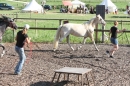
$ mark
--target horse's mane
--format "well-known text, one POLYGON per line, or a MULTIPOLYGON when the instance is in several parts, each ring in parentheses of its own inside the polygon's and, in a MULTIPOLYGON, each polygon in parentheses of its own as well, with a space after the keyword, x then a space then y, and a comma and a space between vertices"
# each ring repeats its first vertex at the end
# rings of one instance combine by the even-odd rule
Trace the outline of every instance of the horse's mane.
POLYGON ((95 18, 94 18, 90 19, 90 20, 83 23, 84 24, 88 23, 86 24, 92 24, 95 18))
POLYGON ((0 22, 3 22, 4 21, 3 18, 0 18, 0 22))

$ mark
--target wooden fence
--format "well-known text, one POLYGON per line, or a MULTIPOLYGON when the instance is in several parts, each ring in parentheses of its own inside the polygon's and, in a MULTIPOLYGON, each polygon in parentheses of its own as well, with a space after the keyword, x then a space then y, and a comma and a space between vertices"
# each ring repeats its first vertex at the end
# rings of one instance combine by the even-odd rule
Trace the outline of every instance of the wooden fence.
MULTIPOLYGON (((86 21, 86 20, 72 19, 49 19, 35 18, 13 18, 16 20, 34 20, 35 22, 36 27, 35 25, 35 27, 30 27, 30 29, 31 29, 35 30, 33 29, 38 30, 57 30, 57 28, 53 28, 52 26, 52 28, 38 27, 37 26, 37 19, 38 20, 50 20, 51 21, 52 20, 59 21, 59 25, 63 25, 61 24, 65 21, 86 21)), ((106 30, 102 28, 103 29, 95 29, 95 33, 96 35, 95 36, 97 36, 98 32, 101 32, 102 34, 102 43, 104 43, 104 32, 109 32, 109 30, 106 30)), ((124 21, 120 20, 122 21, 118 21, 121 25, 121 29, 123 25, 123 22, 130 22, 130 21, 124 21)), ((112 20, 104 20, 107 22, 115 22, 112 20)), ((129 33, 130 33, 130 30, 128 30, 124 32, 129 33)), ((97 42, 98 41, 97 37, 95 37, 95 41, 97 42)), ((19 27, 17 28, 21 29, 24 27, 19 27)), ((89 21, 88 19, 87 21, 89 21)))

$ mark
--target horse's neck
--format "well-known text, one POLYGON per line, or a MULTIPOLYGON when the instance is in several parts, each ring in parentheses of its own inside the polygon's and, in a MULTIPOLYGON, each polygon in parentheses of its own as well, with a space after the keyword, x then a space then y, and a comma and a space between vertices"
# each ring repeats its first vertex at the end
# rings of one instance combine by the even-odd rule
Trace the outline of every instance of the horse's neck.
POLYGON ((0 23, 4 21, 1 17, 0 19, 0 23))
POLYGON ((0 42, 1 42, 3 34, 5 33, 7 27, 6 23, 0 22, 0 42))
POLYGON ((94 18, 92 22, 92 26, 95 28, 96 25, 98 24, 95 18, 94 18))
POLYGON ((93 28, 95 28, 95 25, 98 23, 95 22, 95 18, 92 18, 92 19, 85 23, 86 24, 88 25, 92 25, 93 28))
POLYGON ((5 31, 7 27, 7 24, 4 22, 0 22, 0 34, 3 34, 5 31))

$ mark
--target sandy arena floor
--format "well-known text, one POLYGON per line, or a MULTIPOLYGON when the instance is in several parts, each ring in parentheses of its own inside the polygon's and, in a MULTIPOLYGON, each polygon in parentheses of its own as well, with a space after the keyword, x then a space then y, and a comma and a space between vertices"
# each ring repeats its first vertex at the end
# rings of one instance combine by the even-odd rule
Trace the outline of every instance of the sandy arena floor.
MULTIPOLYGON (((103 44, 97 45, 100 51, 99 52, 95 50, 94 46, 92 44, 88 44, 84 45, 82 49, 77 51, 78 50, 73 51, 69 48, 67 44, 60 44, 58 50, 54 52, 52 49, 53 49, 53 44, 33 43, 32 46, 32 54, 29 49, 30 48, 25 47, 25 52, 27 56, 27 60, 24 66, 22 71, 22 75, 13 75, 15 66, 18 61, 18 56, 16 52, 14 50, 14 43, 5 43, 6 51, 6 55, 5 53, 4 57, 0 58, 0 86, 50 86, 54 86, 54 83, 51 83, 52 78, 54 74, 54 70, 56 70, 65 67, 70 67, 87 68, 91 68, 93 71, 94 78, 96 85, 97 86, 130 86, 130 47, 126 46, 120 45, 119 50, 114 54, 115 58, 110 58, 106 55, 105 51, 113 46, 109 45, 105 45, 103 44)), ((55 86, 65 86, 66 82, 60 80, 60 82, 55 84, 55 86)), ((77 48, 75 47, 80 45, 78 44, 73 44, 74 48, 77 48)), ((70 79, 74 80, 77 79, 72 77, 71 75, 70 79)), ((74 86, 73 84, 69 84, 68 86, 74 86)), ((80 84, 76 84, 75 86, 80 86, 80 84)), ((93 84, 89 85, 93 86, 93 84)), ((86 86, 88 85, 83 85, 86 86)))

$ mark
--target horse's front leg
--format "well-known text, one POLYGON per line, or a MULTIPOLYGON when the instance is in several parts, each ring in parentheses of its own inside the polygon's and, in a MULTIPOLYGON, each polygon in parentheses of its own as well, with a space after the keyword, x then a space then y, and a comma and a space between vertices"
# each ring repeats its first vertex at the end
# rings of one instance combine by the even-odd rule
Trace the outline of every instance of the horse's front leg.
POLYGON ((94 45, 96 50, 99 51, 99 50, 96 45, 95 42, 94 37, 92 35, 91 39, 94 45))
POLYGON ((2 58, 5 53, 5 47, 1 44, 0 43, 0 47, 4 48, 3 49, 1 56, 2 58))
POLYGON ((82 48, 83 47, 81 46, 85 44, 87 36, 86 38, 85 36, 82 43, 83 44, 81 45, 76 49, 78 50, 82 48))
POLYGON ((74 51, 74 48, 70 45, 69 36, 69 34, 66 38, 66 40, 70 48, 74 51))

